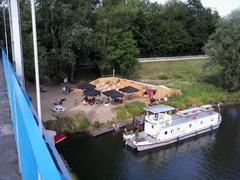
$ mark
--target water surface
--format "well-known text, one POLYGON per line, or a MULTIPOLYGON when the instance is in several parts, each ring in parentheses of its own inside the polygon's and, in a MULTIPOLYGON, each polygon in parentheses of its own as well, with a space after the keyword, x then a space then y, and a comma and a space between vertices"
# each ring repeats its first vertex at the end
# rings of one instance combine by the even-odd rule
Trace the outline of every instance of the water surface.
POLYGON ((110 179, 129 180, 136 180, 183 179, 200 179, 204 180, 209 179, 240 179, 240 106, 230 106, 222 109, 221 113, 223 117, 223 122, 218 130, 182 143, 172 145, 166 148, 158 148, 142 152, 136 152, 124 146, 122 139, 122 132, 109 134, 95 138, 91 138, 84 134, 74 134, 70 136, 64 141, 58 144, 57 148, 62 154, 72 170, 78 175, 79 179, 101 179, 106 180, 110 179))

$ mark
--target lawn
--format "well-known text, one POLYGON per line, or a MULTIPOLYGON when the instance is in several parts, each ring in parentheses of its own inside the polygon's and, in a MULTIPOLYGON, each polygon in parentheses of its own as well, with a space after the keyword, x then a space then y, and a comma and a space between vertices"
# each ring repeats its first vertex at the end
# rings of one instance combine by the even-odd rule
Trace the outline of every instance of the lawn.
POLYGON ((200 104, 198 105, 209 103, 216 103, 220 101, 234 101, 240 99, 240 92, 230 93, 220 87, 215 85, 215 77, 219 70, 219 67, 210 68, 206 66, 210 60, 206 59, 202 59, 200 60, 193 60, 177 61, 165 62, 143 63, 141 64, 141 68, 138 73, 139 79, 157 80, 158 84, 160 79, 161 84, 168 86, 168 87, 179 88, 182 90, 183 94, 182 96, 177 96, 172 98, 172 100, 168 102, 168 104, 185 108, 186 105, 195 104, 200 104))
POLYGON ((145 63, 141 63, 141 68, 138 73, 139 78, 147 79, 162 80, 187 79, 195 79, 200 77, 203 73, 208 75, 215 72, 214 71, 214 70, 205 69, 205 67, 209 61, 208 59, 201 59, 199 60, 187 60, 179 61, 159 62, 145 63))

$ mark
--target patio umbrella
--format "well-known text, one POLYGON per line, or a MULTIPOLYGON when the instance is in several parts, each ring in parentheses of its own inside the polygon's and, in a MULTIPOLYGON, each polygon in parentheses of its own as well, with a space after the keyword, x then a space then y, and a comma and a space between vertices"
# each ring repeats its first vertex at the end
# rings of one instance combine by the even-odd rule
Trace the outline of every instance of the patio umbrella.
POLYGON ((103 92, 103 94, 114 99, 119 97, 123 97, 123 94, 115 90, 109 90, 111 91, 107 91, 103 92))
POLYGON ((121 92, 126 93, 134 93, 139 91, 140 90, 131 86, 129 86, 119 89, 121 92))
POLYGON ((101 92, 97 90, 93 89, 88 89, 86 90, 82 93, 86 96, 100 96, 101 94, 101 92))
POLYGON ((82 90, 90 89, 94 89, 96 86, 92 84, 91 84, 88 82, 81 82, 83 83, 78 83, 77 86, 78 89, 84 89, 82 90))

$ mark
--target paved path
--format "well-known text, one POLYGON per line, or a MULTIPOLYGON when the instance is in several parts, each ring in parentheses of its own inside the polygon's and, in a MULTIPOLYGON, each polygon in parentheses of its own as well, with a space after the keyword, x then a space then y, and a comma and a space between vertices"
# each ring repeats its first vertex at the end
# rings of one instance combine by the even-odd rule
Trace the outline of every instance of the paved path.
POLYGON ((162 57, 146 58, 138 58, 138 60, 140 63, 155 62, 173 61, 186 60, 204 59, 209 58, 208 56, 204 55, 197 55, 195 56, 184 56, 168 57, 162 57))
POLYGON ((12 125, 10 113, 9 100, 7 94, 7 90, 6 86, 5 79, 3 72, 2 60, 0 58, 0 180, 16 180, 21 179, 19 172, 18 163, 18 158, 16 146, 12 128, 12 125))

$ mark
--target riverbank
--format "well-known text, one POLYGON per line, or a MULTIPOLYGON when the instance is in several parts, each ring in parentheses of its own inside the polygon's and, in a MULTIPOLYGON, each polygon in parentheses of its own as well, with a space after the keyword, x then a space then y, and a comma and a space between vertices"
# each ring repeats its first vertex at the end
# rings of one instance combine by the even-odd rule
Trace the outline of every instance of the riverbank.
MULTIPOLYGON (((139 71, 139 77, 141 81, 146 81, 149 83, 166 85, 169 87, 178 88, 182 90, 182 96, 175 96, 171 98, 166 102, 163 103, 166 104, 184 109, 189 105, 195 104, 199 105, 208 104, 216 104, 221 103, 222 106, 227 105, 240 103, 240 92, 228 92, 220 87, 215 86, 213 83, 215 75, 218 73, 218 68, 212 69, 206 68, 208 61, 207 59, 203 59, 199 60, 194 60, 171 62, 142 63, 141 69, 139 71)), ((85 117, 84 122, 76 122, 78 118, 71 117, 64 120, 60 118, 56 122, 52 122, 54 124, 50 126, 51 122, 47 122, 47 126, 45 127, 55 130, 59 133, 72 133, 84 131, 89 131, 103 127, 111 127, 113 123, 118 123, 143 113, 143 108, 147 105, 142 102, 135 101, 137 102, 130 102, 111 108, 110 109, 112 115, 112 119, 104 121, 104 124, 102 121, 98 121, 87 123, 85 122, 90 120, 85 117), (87 125, 82 127, 81 124, 87 125)), ((106 113, 102 113, 100 110, 102 116, 105 116, 106 113)), ((96 110, 94 107, 92 111, 96 110)), ((79 121, 82 121, 80 117, 79 121)))
POLYGON ((182 90, 182 95, 173 97, 169 100, 166 104, 176 107, 180 107, 182 109, 186 108, 187 105, 196 104, 200 105, 209 103, 213 104, 221 102, 226 102, 231 103, 240 101, 240 92, 229 92, 218 86, 218 80, 217 75, 219 72, 219 67, 210 68, 206 66, 210 61, 207 59, 200 59, 198 60, 178 61, 164 62, 146 63, 142 63, 138 73, 139 80, 150 83, 155 84, 160 84, 168 86, 166 87, 178 88, 182 90))
POLYGON ((87 132, 95 136, 114 130, 113 126, 111 125, 116 124, 121 128, 131 124, 132 120, 132 117, 140 115, 143 113, 143 109, 146 105, 146 103, 138 101, 132 101, 134 102, 130 102, 114 107, 112 110, 114 115, 115 115, 113 119, 110 121, 105 122, 107 123, 102 123, 99 121, 95 121, 94 123, 90 123, 85 114, 82 113, 74 116, 62 117, 58 117, 56 120, 52 121, 46 121, 44 122, 44 126, 48 129, 56 131, 58 133, 63 133, 72 134, 78 132, 87 132))

